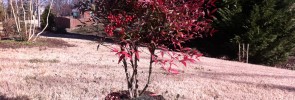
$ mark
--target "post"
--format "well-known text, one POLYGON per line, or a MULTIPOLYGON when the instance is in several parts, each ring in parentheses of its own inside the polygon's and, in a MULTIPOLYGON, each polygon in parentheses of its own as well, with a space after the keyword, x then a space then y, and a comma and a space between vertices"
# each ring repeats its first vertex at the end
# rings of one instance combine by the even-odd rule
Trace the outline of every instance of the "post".
POLYGON ((3 33, 3 28, 4 30, 3 26, 3 22, 0 22, 0 33, 3 33))
POLYGON ((3 29, 3 22, 0 22, 0 40, 2 40, 2 36, 1 36, 4 32, 3 31, 4 27, 3 29))
POLYGON ((245 57, 245 44, 243 42, 242 47, 242 57, 244 63, 245 57))
POLYGON ((248 55, 249 51, 249 44, 247 44, 247 51, 246 55, 247 53, 246 63, 248 63, 248 62, 249 56, 248 58, 249 54, 248 55))
POLYGON ((238 55, 239 61, 241 61, 241 49, 240 42, 238 46, 239 50, 238 55))
POLYGON ((41 21, 40 23, 41 19, 40 15, 41 17, 40 12, 40 4, 39 0, 37 0, 37 8, 38 22, 38 27, 41 28, 41 21))

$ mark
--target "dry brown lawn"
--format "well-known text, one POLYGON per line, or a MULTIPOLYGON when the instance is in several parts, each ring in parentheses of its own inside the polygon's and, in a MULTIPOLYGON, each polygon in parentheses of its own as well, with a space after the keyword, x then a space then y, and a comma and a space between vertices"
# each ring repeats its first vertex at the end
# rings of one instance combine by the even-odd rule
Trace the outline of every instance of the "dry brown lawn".
MULTIPOLYGON (((25 96, 33 100, 102 100, 109 93, 113 91, 125 90, 127 89, 121 64, 117 64, 118 57, 108 49, 103 46, 96 50, 97 43, 92 41, 84 40, 60 38, 75 46, 55 48, 47 47, 15 48, 0 48, 0 94, 4 95, 8 98, 10 97, 25 96)), ((210 100, 214 99, 227 100, 240 100, 244 99, 253 100, 295 100, 295 71, 268 67, 264 66, 241 63, 237 62, 220 60, 211 58, 201 57, 199 61, 195 64, 190 64, 190 67, 180 67, 181 73, 177 75, 168 74, 158 66, 154 67, 152 78, 152 82, 148 90, 163 95, 166 99, 171 100, 177 99, 182 100, 210 100)), ((142 53, 140 63, 141 84, 142 84, 147 76, 148 66, 148 55, 142 53)), ((105 44, 112 46, 117 47, 111 44, 105 44)), ((147 52, 144 48, 140 49, 147 52)))

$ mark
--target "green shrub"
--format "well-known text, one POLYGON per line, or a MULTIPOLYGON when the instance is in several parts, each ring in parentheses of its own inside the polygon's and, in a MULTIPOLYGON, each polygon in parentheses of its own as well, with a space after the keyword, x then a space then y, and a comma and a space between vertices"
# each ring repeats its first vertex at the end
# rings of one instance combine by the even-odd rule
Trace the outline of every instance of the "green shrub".
MULTIPOLYGON (((48 25, 46 29, 47 30, 49 31, 56 26, 55 22, 55 18, 54 14, 50 12, 48 19, 48 25)), ((49 12, 49 6, 47 6, 41 16, 41 27, 44 28, 46 26, 47 22, 47 16, 49 12)))
MULTIPOLYGON (((250 44, 249 58, 249 62, 258 64, 273 65, 283 62, 288 58, 295 46, 295 10, 291 8, 295 1, 293 0, 224 0, 219 6, 223 7, 218 11, 217 20, 214 27, 220 32, 215 34, 213 40, 208 41, 204 40, 201 42, 207 42, 211 43, 214 48, 220 46, 219 49, 213 49, 212 53, 213 52, 220 52, 225 48, 232 47, 233 53, 230 53, 237 57, 238 48, 238 43, 250 44), (216 41, 214 44, 210 41, 216 41)), ((205 43, 198 43, 203 44, 205 43)))

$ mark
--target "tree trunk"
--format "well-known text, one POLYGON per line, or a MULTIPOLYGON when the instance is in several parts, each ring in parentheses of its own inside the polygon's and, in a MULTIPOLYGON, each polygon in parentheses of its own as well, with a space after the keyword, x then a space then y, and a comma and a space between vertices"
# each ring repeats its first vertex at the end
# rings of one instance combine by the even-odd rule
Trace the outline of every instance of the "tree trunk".
POLYGON ((19 26, 18 23, 17 16, 13 5, 12 0, 10 0, 10 4, 13 15, 13 17, 15 21, 15 23, 17 30, 18 34, 20 31, 20 30, 18 26, 19 26))
POLYGON ((27 26, 26 17, 26 12, 24 7, 24 3, 23 0, 21 0, 21 4, 23 15, 23 21, 25 25, 24 24, 25 29, 24 27, 25 31, 25 35, 27 38, 28 34, 27 26))
POLYGON ((39 2, 40 4, 39 0, 37 0, 37 9, 38 23, 38 27, 41 28, 41 25, 40 20, 41 22, 41 18, 40 15, 41 17, 40 11, 40 7, 39 2))
POLYGON ((238 52, 238 57, 240 63, 241 61, 241 44, 239 42, 238 47, 239 51, 238 52))
MULTIPOLYGON (((135 54, 134 59, 135 57, 134 62, 134 72, 135 76, 134 74, 135 78, 134 76, 135 82, 134 86, 135 84, 135 89, 134 92, 135 90, 135 95, 136 97, 139 96, 138 89, 138 72, 137 67, 138 69, 138 64, 139 58, 137 58, 137 54, 135 54)), ((134 50, 136 52, 138 52, 138 48, 135 44, 134 47, 135 45, 134 50)))
POLYGON ((249 57, 249 44, 247 44, 247 51, 246 55, 247 59, 246 57, 246 63, 248 63, 249 57))
POLYGON ((245 62, 245 44, 243 42, 242 47, 242 57, 243 61, 241 62, 245 62))
POLYGON ((141 91, 139 95, 141 95, 145 92, 147 88, 150 83, 150 82, 152 71, 153 57, 155 54, 154 53, 155 49, 154 49, 151 51, 150 58, 149 71, 148 76, 148 80, 145 86, 142 91, 141 91))
POLYGON ((29 28, 30 32, 29 31, 30 37, 35 35, 34 34, 33 32, 32 34, 32 29, 33 31, 32 26, 33 15, 33 11, 32 2, 34 1, 30 0, 29 7, 29 14, 30 24, 29 28))
POLYGON ((16 10, 17 16, 16 15, 17 20, 17 24, 18 22, 17 26, 19 29, 19 34, 22 34, 20 32, 22 31, 20 23, 20 18, 19 17, 20 13, 19 12, 18 1, 15 1, 16 10))
POLYGON ((48 11, 46 22, 46 26, 42 29, 43 30, 38 33, 37 34, 34 40, 35 42, 36 40, 39 36, 40 35, 43 33, 48 26, 49 16, 50 15, 52 6, 53 0, 51 0, 49 8, 49 13, 48 11))

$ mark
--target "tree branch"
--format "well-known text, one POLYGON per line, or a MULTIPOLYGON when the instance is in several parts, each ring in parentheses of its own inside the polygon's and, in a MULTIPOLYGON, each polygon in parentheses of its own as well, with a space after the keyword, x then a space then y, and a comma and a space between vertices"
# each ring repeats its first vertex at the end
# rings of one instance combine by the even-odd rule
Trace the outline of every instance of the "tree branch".
POLYGON ((153 59, 154 53, 154 49, 152 53, 151 51, 150 59, 149 72, 148 76, 148 80, 145 86, 142 91, 141 91, 139 95, 141 95, 145 92, 147 88, 150 83, 150 81, 152 70, 153 59))

